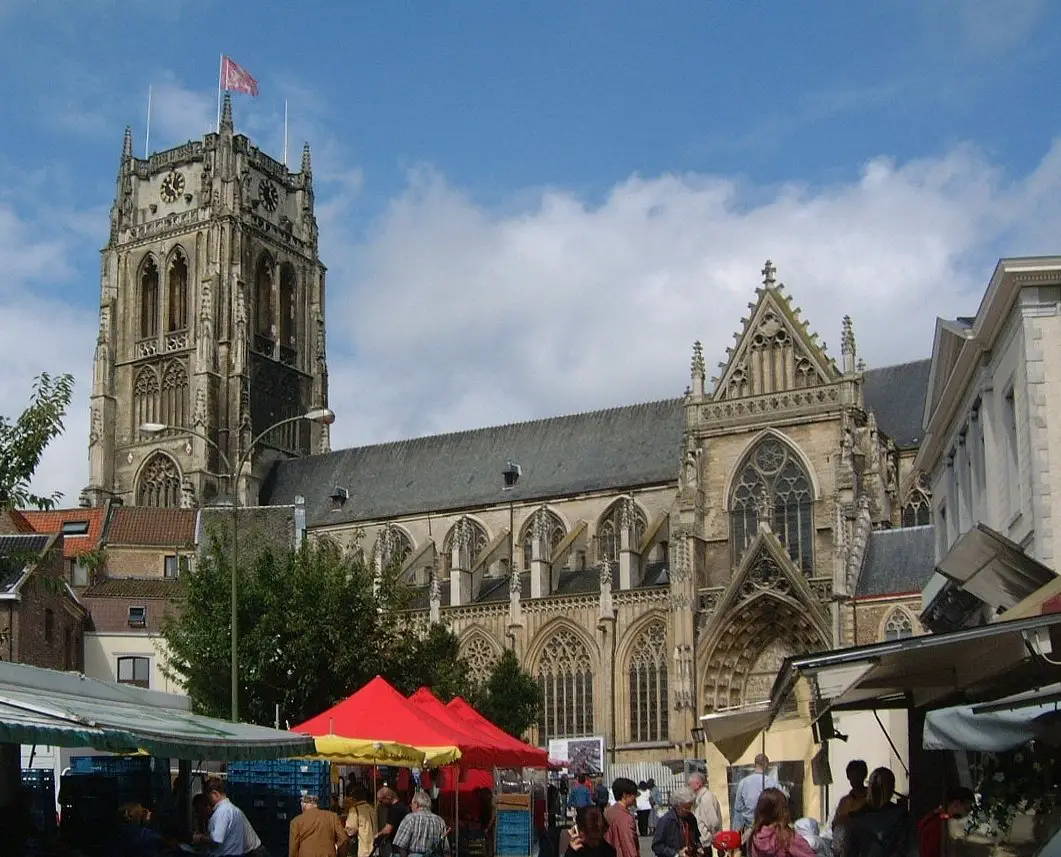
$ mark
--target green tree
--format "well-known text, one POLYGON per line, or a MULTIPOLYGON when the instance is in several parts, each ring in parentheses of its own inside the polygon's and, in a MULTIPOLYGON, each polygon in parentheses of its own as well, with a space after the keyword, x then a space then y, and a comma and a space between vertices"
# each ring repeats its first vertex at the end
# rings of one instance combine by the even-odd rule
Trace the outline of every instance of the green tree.
MULTIPOLYGON (((468 690, 455 636, 439 625, 411 629, 399 613, 408 603, 410 592, 400 581, 396 569, 386 569, 378 581, 360 551, 344 551, 323 539, 296 551, 263 551, 238 568, 238 657, 241 719, 272 725, 278 704, 282 723, 298 724, 335 704, 379 674, 407 695, 424 684, 445 699, 468 690)), ((184 685, 198 711, 223 718, 230 714, 230 563, 220 540, 212 536, 210 546, 193 569, 182 575, 182 596, 161 629, 169 650, 168 676, 184 685)))
POLYGON ((15 421, 0 415, 0 508, 21 508, 32 506, 42 509, 52 509, 62 495, 57 491, 49 496, 40 496, 30 492, 30 483, 48 443, 62 433, 73 390, 73 377, 67 374, 55 377, 43 372, 34 380, 30 404, 15 421))
POLYGON ((506 649, 492 671, 490 677, 478 690, 473 699, 476 708, 486 717, 509 734, 518 737, 522 736, 528 728, 537 723, 541 707, 541 690, 537 681, 521 667, 513 651, 506 649))

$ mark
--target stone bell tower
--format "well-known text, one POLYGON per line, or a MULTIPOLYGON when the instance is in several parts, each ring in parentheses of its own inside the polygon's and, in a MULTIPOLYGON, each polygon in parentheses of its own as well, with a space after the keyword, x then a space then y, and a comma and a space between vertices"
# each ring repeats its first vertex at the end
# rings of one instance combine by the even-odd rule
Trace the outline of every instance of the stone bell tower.
MULTIPOLYGON (((107 246, 102 250, 100 323, 94 362, 89 438, 90 482, 81 499, 96 506, 108 498, 119 498, 128 505, 193 506, 230 495, 229 466, 235 467, 256 435, 280 420, 328 406, 325 336, 325 269, 319 260, 310 149, 305 145, 299 172, 292 172, 234 132, 231 102, 226 94, 218 132, 142 159, 133 156, 131 133, 126 129, 107 246)), ((259 441, 236 483, 243 502, 256 502, 258 484, 273 460, 329 450, 328 427, 301 419, 278 428, 259 441)))

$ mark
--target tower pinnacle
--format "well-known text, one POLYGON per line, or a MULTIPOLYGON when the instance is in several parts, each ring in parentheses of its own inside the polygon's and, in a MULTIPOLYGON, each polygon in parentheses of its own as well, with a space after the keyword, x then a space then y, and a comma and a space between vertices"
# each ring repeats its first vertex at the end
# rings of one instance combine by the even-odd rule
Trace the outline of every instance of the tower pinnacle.
POLYGON ((220 124, 221 129, 231 132, 233 128, 232 107, 231 96, 227 91, 224 95, 220 124))
POLYGON ((310 144, 306 141, 303 148, 301 164, 301 172, 305 174, 310 174, 312 171, 311 158, 310 144))
POLYGON ((122 162, 131 159, 132 155, 132 133, 130 125, 125 127, 122 154, 122 162))

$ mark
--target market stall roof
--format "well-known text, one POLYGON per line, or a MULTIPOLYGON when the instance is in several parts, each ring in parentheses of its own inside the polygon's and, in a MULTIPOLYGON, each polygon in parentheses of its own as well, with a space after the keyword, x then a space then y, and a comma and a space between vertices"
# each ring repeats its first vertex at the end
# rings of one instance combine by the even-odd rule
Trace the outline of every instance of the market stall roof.
POLYGON ((447 709, 452 710, 460 720, 467 723, 477 731, 481 731, 491 739, 502 745, 518 751, 523 755, 522 767, 544 768, 551 767, 547 752, 510 735, 488 719, 461 697, 456 697, 447 704, 447 709))
POLYGON ((404 766, 424 764, 434 766, 452 763, 461 757, 461 752, 454 737, 406 699, 379 675, 356 692, 331 708, 295 727, 291 731, 315 736, 317 753, 341 764, 362 764, 371 762, 351 761, 358 754, 378 743, 380 756, 376 757, 374 763, 404 766), (404 748, 391 762, 384 759, 383 753, 388 744, 397 751, 404 748), (413 749, 413 758, 405 751, 413 749))
POLYGON ((460 764, 462 768, 490 770, 496 767, 523 767, 524 763, 520 754, 510 748, 505 748, 492 739, 491 735, 461 723, 457 716, 426 687, 422 687, 409 697, 409 702, 446 729, 457 738, 461 753, 460 764))
POLYGON ((1059 670, 1040 657, 1049 642, 1051 630, 1061 630, 1061 615, 1047 615, 1012 621, 1002 621, 969 629, 907 638, 870 645, 788 658, 782 666, 771 693, 771 711, 775 716, 800 681, 809 682, 812 716, 819 717, 828 710, 863 710, 896 707, 938 708, 953 702, 994 699, 1056 679, 1059 670))
POLYGON ((1034 691, 1022 693, 985 705, 962 705, 930 711, 926 715, 923 732, 923 747, 927 750, 961 750, 987 752, 1000 752, 1016 748, 1032 740, 1046 740, 1056 743, 1061 712, 1061 684, 1054 684, 1034 691))
POLYGON ((303 736, 274 729, 223 721, 191 713, 188 698, 88 678, 82 674, 61 672, 0 661, 0 742, 88 748, 114 752, 142 750, 160 757, 224 761, 283 758, 312 751, 312 742, 303 736))

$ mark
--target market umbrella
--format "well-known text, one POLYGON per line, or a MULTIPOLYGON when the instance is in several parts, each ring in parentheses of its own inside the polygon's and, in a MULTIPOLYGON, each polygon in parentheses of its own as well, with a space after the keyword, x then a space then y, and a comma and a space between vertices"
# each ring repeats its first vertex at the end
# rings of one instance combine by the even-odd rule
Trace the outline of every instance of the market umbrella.
POLYGON ((549 763, 548 755, 545 751, 521 741, 505 732, 482 715, 472 706, 460 697, 456 697, 445 706, 467 727, 474 730, 476 734, 481 734, 502 746, 517 753, 520 760, 517 766, 540 768, 547 768, 549 763))
POLYGON ((440 766, 454 762, 462 756, 452 734, 437 726, 420 709, 413 705, 381 677, 377 676, 353 694, 333 707, 294 727, 290 731, 313 736, 318 754, 340 764, 365 764, 407 766, 440 766))
POLYGON ((492 736, 488 735, 473 725, 467 725, 426 687, 422 687, 409 697, 409 702, 448 730, 456 739, 461 752, 460 765, 462 769, 490 770, 496 767, 523 767, 525 754, 519 751, 502 745, 492 736))

